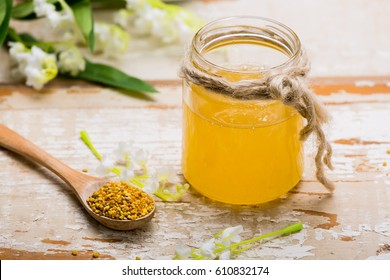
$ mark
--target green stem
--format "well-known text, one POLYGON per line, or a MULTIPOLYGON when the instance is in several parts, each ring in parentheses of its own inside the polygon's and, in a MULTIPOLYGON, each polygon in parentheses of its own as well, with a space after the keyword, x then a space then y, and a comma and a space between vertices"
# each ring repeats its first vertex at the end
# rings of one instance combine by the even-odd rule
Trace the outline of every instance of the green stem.
POLYGON ((133 177, 130 181, 130 183, 135 185, 139 187, 139 188, 143 188, 145 184, 140 180, 139 181, 138 177, 133 177))
POLYGON ((121 174, 121 169, 117 167, 113 167, 111 170, 111 172, 114 172, 112 173, 116 174, 119 178, 121 174))
POLYGON ((80 133, 80 137, 81 139, 87 146, 92 152, 98 160, 102 160, 102 157, 100 153, 96 150, 89 137, 88 133, 84 130, 83 129, 80 133))
POLYGON ((303 228, 303 226, 301 222, 297 222, 282 229, 277 231, 259 236, 237 243, 231 245, 226 248, 227 249, 235 249, 240 246, 248 244, 264 239, 280 235, 286 235, 298 232, 303 228))

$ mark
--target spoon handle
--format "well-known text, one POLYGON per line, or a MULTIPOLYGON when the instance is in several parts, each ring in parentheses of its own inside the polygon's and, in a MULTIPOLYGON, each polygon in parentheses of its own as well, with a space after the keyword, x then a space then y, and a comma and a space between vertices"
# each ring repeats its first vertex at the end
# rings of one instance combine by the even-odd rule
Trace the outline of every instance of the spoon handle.
POLYGON ((56 174, 71 186, 77 193, 83 185, 84 182, 89 182, 92 180, 97 178, 84 174, 73 169, 63 163, 31 142, 20 135, 14 131, 1 124, 0 125, 0 146, 12 151, 42 165, 50 170, 56 174))

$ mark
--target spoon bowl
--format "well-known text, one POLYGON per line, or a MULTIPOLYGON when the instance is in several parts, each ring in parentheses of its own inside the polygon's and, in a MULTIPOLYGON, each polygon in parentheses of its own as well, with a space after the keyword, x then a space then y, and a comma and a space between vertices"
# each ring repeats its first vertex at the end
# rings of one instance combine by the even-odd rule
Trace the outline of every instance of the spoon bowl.
POLYGON ((119 220, 108 218, 104 216, 99 215, 92 211, 87 202, 87 198, 100 188, 100 187, 109 182, 107 179, 98 178, 96 177, 88 176, 88 177, 101 180, 94 182, 92 180, 87 183, 81 192, 76 194, 79 200, 82 204, 86 211, 96 220, 102 224, 110 228, 117 230, 130 230, 138 228, 143 226, 152 219, 155 213, 155 206, 152 211, 146 215, 138 219, 134 220, 119 220))
POLYGON ((92 211, 87 202, 87 198, 109 181, 106 179, 92 176, 82 173, 71 168, 60 161, 14 131, 1 124, 0 125, 0 146, 12 151, 42 165, 52 171, 67 183, 87 212, 89 214, 96 220, 105 226, 117 230, 132 230, 143 226, 149 222, 154 216, 156 208, 154 207, 150 213, 136 220, 117 220, 98 215, 92 211))

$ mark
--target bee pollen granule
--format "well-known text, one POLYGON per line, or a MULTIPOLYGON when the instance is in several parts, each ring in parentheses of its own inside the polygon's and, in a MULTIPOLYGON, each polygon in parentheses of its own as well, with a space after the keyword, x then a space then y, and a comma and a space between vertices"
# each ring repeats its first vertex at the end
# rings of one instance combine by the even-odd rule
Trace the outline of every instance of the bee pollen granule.
POLYGON ((132 186, 124 182, 109 182, 102 186, 89 197, 88 196, 87 202, 94 213, 109 218, 121 220, 136 220, 152 212, 155 206, 152 198, 140 189, 132 186))

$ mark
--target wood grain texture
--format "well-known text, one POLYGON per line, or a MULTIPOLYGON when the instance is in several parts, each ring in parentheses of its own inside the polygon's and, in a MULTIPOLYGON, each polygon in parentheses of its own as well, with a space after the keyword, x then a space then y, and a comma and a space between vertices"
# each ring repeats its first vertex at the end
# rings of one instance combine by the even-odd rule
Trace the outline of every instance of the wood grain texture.
MULTIPOLYGON (((91 259, 93 250, 99 252, 102 259, 169 259, 174 255, 175 247, 179 239, 189 246, 197 246, 222 229, 239 224, 244 226, 244 238, 279 229, 297 220, 302 221, 306 227, 300 233, 256 245, 237 258, 244 259, 363 259, 388 252, 390 241, 390 156, 387 152, 390 148, 390 37, 388 33, 390 6, 389 1, 349 0, 299 0, 295 1, 275 0, 207 0, 201 1, 187 1, 183 4, 208 21, 232 15, 248 15, 268 17, 283 22, 297 32, 312 61, 312 85, 334 118, 326 130, 334 148, 334 171, 329 173, 336 186, 336 192, 331 197, 315 179, 311 159, 315 150, 311 139, 306 146, 306 163, 303 180, 284 197, 270 203, 254 206, 231 206, 212 201, 191 190, 180 201, 165 203, 157 200, 157 211, 152 223, 144 228, 126 232, 118 232, 102 226, 86 213, 70 189, 51 172, 0 148, 0 259, 91 259), (72 250, 78 250, 78 256, 71 255, 72 250)), ((134 141, 135 145, 149 151, 152 156, 149 165, 153 168, 172 165, 180 174, 181 146, 181 83, 177 78, 177 70, 184 50, 184 46, 158 45, 152 40, 132 38, 129 51, 117 60, 109 60, 101 56, 95 57, 94 61, 114 64, 128 73, 151 81, 160 90, 160 94, 141 96, 120 92, 79 81, 56 80, 39 93, 13 81, 10 76, 10 61, 5 49, 0 49, 0 121, 26 137, 76 170, 89 169, 92 176, 98 163, 79 138, 79 131, 87 129, 100 153, 110 153, 119 140, 134 141)), ((12 21, 11 25, 21 31, 28 31, 39 37, 52 39, 53 35, 40 27, 42 20, 31 22, 12 21)), ((109 20, 113 17, 110 12, 100 11, 95 18, 109 20)))
MULTIPOLYGON (((375 255, 381 246, 390 243, 390 189, 389 166, 383 166, 383 162, 390 161, 390 129, 384 122, 390 119, 389 103, 390 94, 377 91, 377 87, 364 87, 364 94, 336 90, 333 94, 326 90, 327 84, 321 81, 333 81, 332 87, 354 86, 360 78, 337 79, 325 78, 313 80, 313 87, 323 87, 324 91, 320 98, 325 102, 334 120, 326 129, 335 150, 334 159, 335 170, 329 175, 336 183, 336 193, 330 197, 315 180, 311 160, 314 151, 313 144, 309 141, 306 148, 306 165, 303 181, 285 197, 267 204, 252 206, 231 206, 212 201, 191 190, 179 201, 166 203, 158 201, 156 215, 151 224, 144 228, 128 232, 117 232, 100 225, 86 213, 70 190, 50 172, 7 151, 0 149, 0 227, 0 259, 29 258, 73 258, 71 250, 93 250, 116 259, 159 259, 172 257, 178 240, 183 240, 186 244, 195 246, 206 240, 225 227, 241 224, 245 227, 244 238, 280 228, 299 219, 305 224, 305 229, 299 234, 282 238, 255 247, 238 257, 244 259, 259 258, 360 259, 375 255)), ((77 170, 89 169, 92 174, 98 162, 79 139, 80 130, 87 129, 100 153, 111 152, 119 140, 134 141, 135 145, 147 149, 151 154, 150 166, 154 168, 171 165, 180 173, 181 139, 181 87, 178 81, 153 82, 160 91, 152 101, 129 97, 109 89, 100 88, 86 84, 52 84, 45 92, 37 93, 23 86, 1 85, 0 120, 77 170)), ((390 77, 382 77, 383 81, 390 82, 390 77)))

